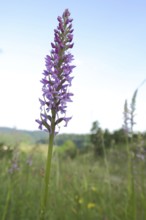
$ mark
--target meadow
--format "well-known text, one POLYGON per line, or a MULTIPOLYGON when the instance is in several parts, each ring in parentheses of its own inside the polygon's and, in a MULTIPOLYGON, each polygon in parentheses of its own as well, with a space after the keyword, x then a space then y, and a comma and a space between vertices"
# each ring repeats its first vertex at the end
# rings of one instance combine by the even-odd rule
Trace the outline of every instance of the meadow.
MULTIPOLYGON (((41 79, 42 89, 42 95, 39 99, 40 105, 40 116, 36 120, 39 129, 47 132, 34 132, 11 130, 0 129, 0 220, 146 220, 146 133, 134 132, 136 103, 136 98, 138 90, 145 82, 145 80, 138 86, 134 93, 130 104, 125 100, 123 116, 123 124, 120 129, 111 133, 108 129, 104 130, 100 127, 98 121, 94 121, 89 135, 59 135, 61 125, 67 127, 68 123, 72 117, 68 116, 67 111, 68 103, 72 102, 73 93, 69 91, 74 77, 71 74, 76 66, 72 64, 74 57, 70 51, 74 47, 73 38, 73 28, 69 10, 65 9, 62 15, 57 17, 58 25, 54 31, 54 42, 51 42, 51 48, 50 55, 46 55, 45 62, 46 68, 41 79)), ((90 107, 88 102, 86 107, 90 107)), ((85 114, 85 118, 90 117, 85 114)), ((92 97, 97 94, 91 94, 92 97)))
MULTIPOLYGON (((57 147, 54 147, 52 165, 48 206, 47 211, 46 219, 53 220, 146 220, 146 172, 145 168, 146 164, 145 155, 143 148, 140 144, 145 144, 141 141, 139 141, 139 152, 134 151, 133 148, 132 143, 116 146, 116 144, 108 149, 104 149, 104 156, 96 157, 92 148, 90 148, 84 152, 77 151, 74 157, 57 147)), ((40 208, 40 204, 41 192, 44 179, 44 168, 46 160, 47 145, 37 144, 39 145, 26 145, 22 144, 13 150, 12 154, 6 153, 0 160, 0 220, 34 220, 38 219, 40 208)), ((6 147, 2 150, 7 152, 6 147)))

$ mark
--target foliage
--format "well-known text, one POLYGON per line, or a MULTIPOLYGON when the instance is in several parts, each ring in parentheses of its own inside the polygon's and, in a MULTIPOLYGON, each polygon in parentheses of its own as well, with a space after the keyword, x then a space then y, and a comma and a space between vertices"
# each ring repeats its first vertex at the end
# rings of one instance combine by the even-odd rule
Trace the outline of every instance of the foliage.
POLYGON ((68 140, 62 145, 64 146, 57 147, 57 150, 60 155, 64 158, 70 158, 72 159, 76 157, 77 153, 77 148, 74 142, 70 140, 68 140))
POLYGON ((28 143, 33 143, 33 140, 30 134, 26 131, 16 130, 18 129, 12 128, 14 129, 8 128, 2 128, 4 127, 0 128, 0 142, 2 142, 6 144, 4 145, 11 146, 13 148, 18 147, 20 143, 24 142, 25 143, 30 144, 28 143))
POLYGON ((126 134, 123 128, 120 129, 113 132, 112 137, 116 145, 122 144, 126 144, 126 134))
POLYGON ((8 157, 6 158, 11 158, 13 150, 11 149, 12 148, 6 145, 4 144, 6 143, 0 142, 0 159, 3 158, 8 157))
POLYGON ((82 148, 90 144, 90 141, 89 134, 61 134, 57 136, 56 135, 55 144, 59 146, 60 146, 64 144, 67 140, 70 140, 74 142, 77 147, 81 149, 82 148))
MULTIPOLYGON (((56 156, 55 151, 54 154, 52 167, 51 180, 50 202, 48 205, 47 213, 50 217, 50 219, 56 220, 60 219, 71 220, 77 219, 78 220, 92 220, 96 219, 101 220, 105 219, 112 220, 127 220, 132 219, 133 202, 129 200, 130 198, 127 189, 129 171, 128 167, 126 145, 124 145, 120 148, 110 148, 107 152, 107 156, 109 175, 107 175, 107 168, 105 164, 104 158, 100 157, 96 161, 91 152, 81 155, 76 155, 75 160, 68 160, 68 157, 56 156)), ((17 219, 22 220, 28 219, 33 220, 37 219, 39 210, 39 198, 40 198, 44 172, 44 152, 42 155, 42 148, 33 148, 28 146, 29 151, 15 151, 12 160, 5 158, 1 159, 0 174, 1 172, 0 195, 0 215, 2 220, 13 220, 17 219), (18 169, 12 173, 8 173, 10 168, 15 161, 18 165, 18 169)), ((134 173, 134 179, 136 187, 134 188, 137 202, 135 207, 137 212, 137 219, 146 219, 146 188, 145 184, 146 178, 145 172, 146 158, 142 159, 137 157, 133 157, 134 173)), ((69 141, 66 142, 66 146, 74 144, 69 141)))
POLYGON ((93 122, 93 124, 91 130, 91 142, 93 145, 94 151, 96 156, 103 156, 104 154, 104 135, 102 130, 99 126, 99 122, 97 121, 93 122))
MULTIPOLYGON (((20 129, 6 128, 0 127, 0 140, 4 141, 4 143, 15 146, 17 142, 19 144, 22 142, 29 144, 47 144, 48 142, 48 135, 46 132, 38 131, 18 130, 20 129)), ((55 141, 55 145, 61 146, 62 145, 68 140, 69 140, 73 141, 78 148, 82 148, 85 147, 90 144, 90 135, 88 134, 60 134, 56 136, 55 141)))

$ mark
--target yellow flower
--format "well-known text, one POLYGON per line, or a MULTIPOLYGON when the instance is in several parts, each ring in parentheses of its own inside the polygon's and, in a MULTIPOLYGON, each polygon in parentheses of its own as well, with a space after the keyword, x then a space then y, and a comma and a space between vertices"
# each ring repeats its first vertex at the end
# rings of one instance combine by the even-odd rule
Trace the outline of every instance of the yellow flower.
POLYGON ((87 208, 90 209, 95 208, 96 204, 91 202, 92 203, 88 203, 87 208))
POLYGON ((83 199, 81 197, 78 201, 79 204, 82 204, 83 203, 83 199))
POLYGON ((95 188, 94 186, 90 189, 94 192, 97 192, 96 186, 95 188))

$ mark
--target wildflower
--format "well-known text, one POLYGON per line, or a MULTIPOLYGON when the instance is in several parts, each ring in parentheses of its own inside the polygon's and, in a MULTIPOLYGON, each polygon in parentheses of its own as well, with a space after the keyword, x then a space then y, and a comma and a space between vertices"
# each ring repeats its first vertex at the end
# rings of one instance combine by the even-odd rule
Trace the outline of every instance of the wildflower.
POLYGON ((20 168, 17 160, 13 160, 11 163, 11 166, 8 171, 11 175, 12 174, 18 171, 20 168))
POLYGON ((127 100, 125 100, 124 109, 123 115, 124 117, 124 123, 123 128, 126 134, 129 134, 127 135, 132 136, 133 132, 133 127, 136 123, 134 119, 135 119, 136 102, 137 92, 138 94, 138 89, 136 89, 132 97, 131 104, 130 103, 130 108, 128 108, 128 104, 127 100))
POLYGON ((32 166, 32 155, 31 155, 27 158, 26 163, 28 166, 32 166))
POLYGON ((67 104, 68 102, 72 102, 72 98, 73 94, 68 90, 71 85, 73 77, 72 78, 71 74, 75 66, 71 64, 73 60, 73 55, 69 51, 74 45, 72 42, 73 38, 73 34, 72 23, 73 19, 70 18, 70 13, 68 9, 66 9, 61 17, 60 16, 57 18, 59 23, 57 27, 54 31, 54 40, 51 44, 52 49, 49 55, 46 56, 46 69, 43 73, 43 77, 41 81, 42 85, 42 98, 38 100, 40 101, 40 119, 35 120, 39 125, 39 129, 49 132, 49 136, 48 151, 47 156, 46 167, 44 175, 44 188, 42 192, 41 206, 40 211, 40 220, 44 220, 45 218, 47 206, 49 186, 50 175, 53 147, 55 134, 57 134, 59 130, 59 126, 61 122, 64 122, 64 126, 66 126, 71 118, 66 116, 67 104), (58 129, 55 129, 57 125, 58 129))
POLYGON ((76 194, 75 199, 78 204, 82 204, 84 201, 85 200, 78 195, 77 196, 76 194))
POLYGON ((139 159, 144 160, 145 158, 144 154, 136 154, 136 157, 139 159))
POLYGON ((96 187, 92 186, 94 187, 91 187, 91 189, 93 192, 97 192, 97 191, 96 187))
POLYGON ((90 209, 95 208, 96 204, 91 202, 92 203, 88 203, 87 206, 87 208, 90 209))
MULTIPOLYGON (((73 19, 70 19, 70 13, 68 9, 66 9, 61 18, 60 16, 57 18, 59 23, 58 27, 54 31, 54 43, 51 43, 52 51, 51 49, 51 54, 46 56, 46 70, 44 70, 43 75, 41 82, 43 84, 42 89, 42 99, 39 99, 41 107, 40 108, 41 112, 40 115, 40 119, 35 120, 39 125, 39 129, 47 130, 51 135, 52 131, 52 121, 54 121, 54 127, 58 126, 62 122, 64 121, 66 127, 71 117, 66 117, 67 102, 72 102, 72 98, 73 94, 69 92, 69 88, 71 85, 73 77, 72 78, 71 74, 75 66, 70 64, 73 60, 73 55, 69 51, 74 45, 72 42, 73 38, 73 34, 72 23, 73 19)), ((58 130, 54 132, 58 134, 58 130)))
POLYGON ((133 126, 137 123, 134 121, 135 115, 136 105, 136 101, 138 90, 139 89, 136 89, 133 95, 130 107, 131 108, 130 115, 130 121, 131 129, 131 133, 133 133, 133 126))
POLYGON ((20 170, 19 159, 19 152, 18 151, 14 151, 13 154, 13 158, 12 159, 10 168, 8 170, 9 173, 12 174, 20 170))
POLYGON ((83 203, 83 199, 81 197, 78 201, 79 204, 82 204, 83 203))
POLYGON ((123 128, 126 134, 130 133, 129 132, 129 128, 128 124, 129 118, 129 114, 130 112, 128 108, 128 103, 126 99, 124 105, 124 110, 123 114, 124 118, 124 123, 123 128))

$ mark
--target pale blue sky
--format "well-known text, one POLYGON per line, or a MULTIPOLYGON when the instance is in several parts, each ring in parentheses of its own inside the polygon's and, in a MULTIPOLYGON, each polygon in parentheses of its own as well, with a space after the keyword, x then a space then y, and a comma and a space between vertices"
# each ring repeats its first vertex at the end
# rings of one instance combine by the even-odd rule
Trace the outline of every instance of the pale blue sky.
MULTIPOLYGON (((71 90, 75 94, 73 103, 69 106, 68 115, 74 116, 67 128, 62 128, 60 132, 69 132, 82 133, 89 132, 93 121, 98 120, 103 128, 116 129, 122 126, 122 116, 124 102, 126 98, 130 101, 132 94, 137 87, 146 77, 146 0, 101 0, 80 1, 58 0, 54 1, 40 0, 11 0, 4 1, 0 0, 0 85, 0 98, 1 102, 0 113, 0 126, 15 126, 22 129, 37 129, 37 125, 34 120, 39 117, 39 103, 38 98, 41 97, 41 85, 40 81, 42 72, 45 67, 45 57, 51 50, 50 44, 53 39, 54 29, 57 25, 57 16, 62 14, 67 7, 71 12, 71 16, 74 20, 73 24, 74 28, 74 41, 75 45, 72 51, 74 55, 75 59, 76 68, 73 74, 75 76, 71 90)), ((143 86, 138 93, 136 119, 137 125, 135 129, 146 130, 146 85, 143 86)))

